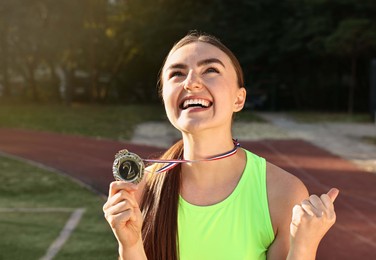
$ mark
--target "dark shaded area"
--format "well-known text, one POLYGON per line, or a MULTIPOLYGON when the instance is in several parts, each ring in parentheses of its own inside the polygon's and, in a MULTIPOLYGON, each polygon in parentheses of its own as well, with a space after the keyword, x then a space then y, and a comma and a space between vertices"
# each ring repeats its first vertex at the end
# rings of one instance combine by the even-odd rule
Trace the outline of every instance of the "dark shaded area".
POLYGON ((275 0, 246 0, 234 1, 210 0, 206 1, 148 0, 139 1, 111 0, 56 1, 50 0, 4 0, 0 4, 0 101, 11 97, 38 102, 64 102, 68 104, 72 101, 110 103, 144 103, 157 101, 156 85, 158 72, 164 58, 173 43, 193 28, 216 35, 235 52, 243 65, 249 95, 247 107, 266 110, 297 109, 317 109, 348 112, 369 110, 369 72, 371 59, 376 57, 376 1, 338 0, 279 1, 275 0))

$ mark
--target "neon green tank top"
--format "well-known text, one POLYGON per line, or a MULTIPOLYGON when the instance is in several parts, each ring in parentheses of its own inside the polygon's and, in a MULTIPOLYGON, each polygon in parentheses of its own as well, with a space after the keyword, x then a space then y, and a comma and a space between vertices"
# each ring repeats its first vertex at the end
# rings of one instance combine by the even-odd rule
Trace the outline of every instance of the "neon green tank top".
POLYGON ((206 206, 198 206, 190 204, 180 196, 179 200, 178 217, 178 235, 180 255, 180 260, 228 260, 249 259, 253 260, 262 259, 266 259, 266 253, 270 245, 274 239, 274 235, 269 212, 266 187, 266 163, 264 159, 250 152, 245 150, 247 157, 247 163, 241 178, 238 184, 232 193, 224 200, 214 205, 206 206))

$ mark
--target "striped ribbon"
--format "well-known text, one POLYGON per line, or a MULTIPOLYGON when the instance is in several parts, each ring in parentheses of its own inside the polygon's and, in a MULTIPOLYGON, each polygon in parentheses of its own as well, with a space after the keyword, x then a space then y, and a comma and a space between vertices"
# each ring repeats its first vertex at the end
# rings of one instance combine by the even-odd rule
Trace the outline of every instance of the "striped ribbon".
POLYGON ((177 159, 168 160, 150 159, 143 159, 143 161, 151 163, 165 163, 166 165, 159 169, 156 173, 161 173, 169 170, 181 163, 192 163, 206 161, 212 161, 226 158, 233 155, 237 152, 237 149, 241 146, 239 142, 237 140, 233 139, 234 147, 233 149, 224 153, 213 156, 208 158, 202 159, 193 160, 177 159))

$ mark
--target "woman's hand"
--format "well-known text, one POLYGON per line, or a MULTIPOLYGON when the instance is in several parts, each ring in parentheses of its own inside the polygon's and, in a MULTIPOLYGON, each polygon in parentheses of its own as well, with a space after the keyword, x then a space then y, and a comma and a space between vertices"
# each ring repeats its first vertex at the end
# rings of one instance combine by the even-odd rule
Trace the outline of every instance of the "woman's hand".
POLYGON ((135 197, 135 193, 138 188, 135 184, 119 181, 115 181, 110 184, 109 195, 107 202, 104 204, 103 209, 106 219, 110 225, 115 236, 119 243, 119 251, 127 251, 138 248, 142 245, 142 237, 141 233, 142 223, 142 215, 135 197))
POLYGON ((290 226, 291 246, 300 251, 300 249, 311 251, 311 253, 316 251, 321 240, 327 232, 336 221, 336 216, 333 203, 338 195, 340 190, 333 188, 326 194, 322 194, 319 198, 317 195, 312 195, 306 199, 299 205, 294 206, 292 220, 290 226))

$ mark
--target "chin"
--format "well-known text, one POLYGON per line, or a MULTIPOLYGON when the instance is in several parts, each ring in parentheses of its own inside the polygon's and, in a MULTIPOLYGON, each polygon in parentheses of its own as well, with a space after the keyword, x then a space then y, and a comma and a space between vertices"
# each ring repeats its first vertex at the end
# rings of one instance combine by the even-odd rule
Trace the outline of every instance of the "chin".
POLYGON ((177 122, 174 126, 180 131, 185 133, 194 134, 199 133, 206 130, 213 129, 218 129, 218 127, 223 124, 214 124, 216 123, 212 121, 214 120, 207 120, 199 119, 201 120, 195 119, 192 119, 188 120, 184 120, 184 122, 177 122))

